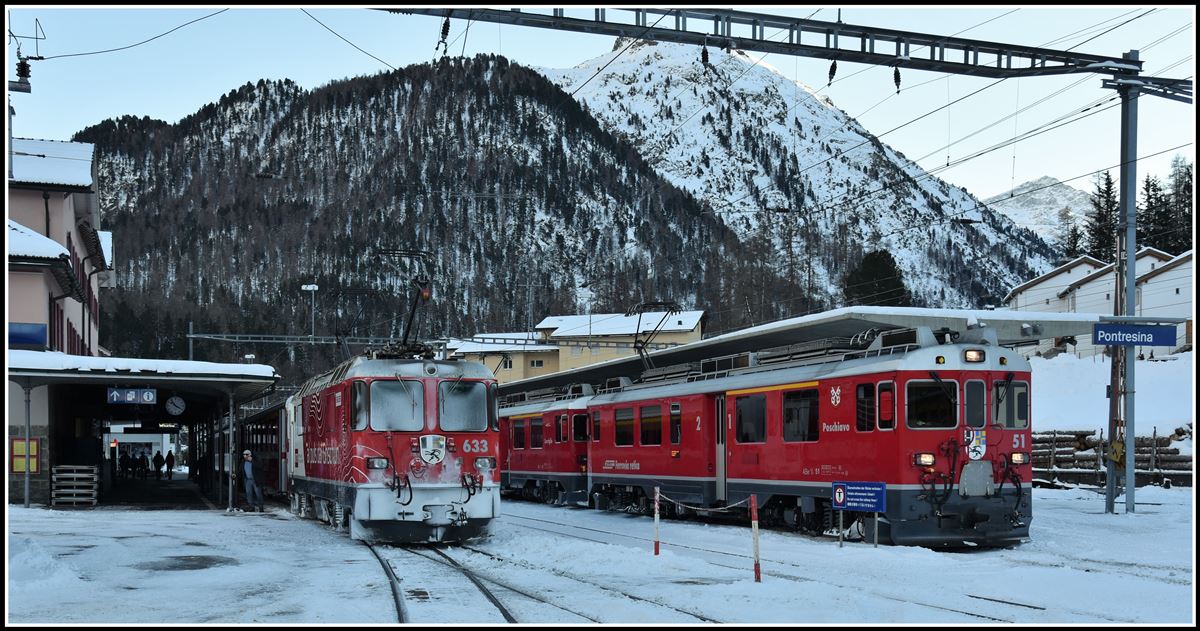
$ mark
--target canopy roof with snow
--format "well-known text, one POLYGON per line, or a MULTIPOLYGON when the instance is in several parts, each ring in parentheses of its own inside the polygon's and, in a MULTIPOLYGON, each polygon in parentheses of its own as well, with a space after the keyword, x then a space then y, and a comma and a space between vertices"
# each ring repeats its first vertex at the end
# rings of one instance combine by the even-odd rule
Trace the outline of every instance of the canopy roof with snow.
POLYGON ((537 333, 524 332, 514 333, 486 333, 478 334, 469 339, 452 339, 447 343, 447 347, 454 355, 523 352, 544 352, 557 351, 559 346, 552 344, 538 344, 534 342, 540 339, 537 333))
POLYGON ((207 397, 220 398, 230 395, 236 400, 245 401, 274 385, 279 378, 272 366, 260 364, 219 363, 198 361, 86 356, 47 351, 13 350, 8 351, 8 380, 33 386, 58 383, 89 385, 168 388, 207 397))
MULTIPOLYGON (((656 366, 668 366, 823 339, 838 337, 848 338, 870 329, 886 330, 923 326, 937 330, 944 327, 961 332, 981 325, 995 330, 999 344, 1033 343, 1046 338, 1090 334, 1094 323, 1098 323, 1101 314, 982 310, 932 309, 909 307, 887 307, 855 306, 770 323, 694 342, 652 352, 648 355, 656 366)), ((577 383, 598 383, 610 378, 622 376, 634 377, 644 369, 639 356, 633 356, 598 363, 566 371, 500 384, 501 393, 507 394, 577 383)))
POLYGON ((603 335, 631 335, 653 331, 666 315, 661 332, 687 332, 696 328, 705 312, 701 311, 684 311, 669 315, 665 312, 646 312, 639 315, 611 314, 598 314, 559 316, 549 316, 534 327, 539 330, 551 329, 550 338, 572 337, 585 337, 603 335))

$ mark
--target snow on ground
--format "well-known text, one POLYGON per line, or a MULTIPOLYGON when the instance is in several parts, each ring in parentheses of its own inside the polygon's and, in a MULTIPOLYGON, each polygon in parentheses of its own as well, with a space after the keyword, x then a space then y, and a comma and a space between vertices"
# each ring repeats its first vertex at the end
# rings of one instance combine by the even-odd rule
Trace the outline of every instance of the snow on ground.
MULTIPOLYGON (((1108 434, 1108 399, 1104 396, 1110 381, 1110 363, 1102 357, 1079 358, 1065 354, 1051 359, 1031 358, 1032 376, 1032 426, 1034 431, 1103 429, 1108 434)), ((1170 361, 1137 361, 1135 369, 1135 436, 1149 436, 1155 428, 1159 436, 1172 433, 1177 427, 1184 427, 1194 421, 1195 354, 1190 352, 1171 356, 1178 358, 1170 361)), ((1171 443, 1183 454, 1193 454, 1191 439, 1171 443)))
MULTIPOLYGON (((1137 623, 1184 624, 1194 622, 1194 496, 1192 488, 1139 488, 1136 514, 1105 515, 1103 496, 1091 490, 1036 490, 1030 541, 1010 549, 943 552, 920 548, 879 546, 773 531, 761 533, 762 583, 753 581, 750 529, 742 525, 663 521, 661 557, 652 556, 653 521, 647 517, 507 501, 489 536, 473 545, 503 561, 454 547, 445 550, 465 565, 606 623, 697 622, 696 614, 715 621, 753 623, 1137 623), (633 601, 619 591, 646 599, 633 601)), ((9 506, 8 621, 19 623, 385 623, 396 620, 387 579, 367 548, 317 522, 298 519, 282 510, 262 515, 206 510, 55 510, 9 506)), ((579 621, 563 611, 531 606, 513 606, 525 622, 579 621)), ((454 607, 458 594, 430 592, 428 600, 441 600, 445 623, 477 619, 454 607)), ((501 591, 503 600, 521 598, 501 591)))

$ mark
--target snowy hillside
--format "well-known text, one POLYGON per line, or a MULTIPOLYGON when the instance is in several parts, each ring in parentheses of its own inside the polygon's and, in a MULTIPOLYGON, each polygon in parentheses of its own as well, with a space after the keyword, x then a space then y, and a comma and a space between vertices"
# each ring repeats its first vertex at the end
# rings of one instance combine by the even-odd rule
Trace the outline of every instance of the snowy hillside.
POLYGON ((619 38, 612 52, 568 70, 538 69, 582 102, 609 130, 636 145, 651 165, 674 184, 692 193, 735 230, 768 238, 784 268, 802 260, 795 272, 815 292, 828 292, 836 305, 838 280, 868 252, 886 248, 897 261, 914 296, 925 305, 950 307, 975 306, 982 294, 1002 292, 1049 269, 1054 253, 1036 234, 1015 228, 1008 218, 987 209, 965 191, 933 177, 876 138, 825 97, 741 51, 709 47, 710 65, 701 65, 699 48, 680 44, 639 42, 621 54, 629 40, 619 38), (969 219, 981 222, 965 225, 951 220, 969 219))
POLYGON ((985 200, 992 209, 1003 213, 1019 226, 1042 234, 1047 241, 1057 243, 1061 225, 1060 212, 1066 207, 1071 218, 1082 231, 1087 216, 1093 211, 1090 194, 1061 183, 1050 177, 1043 177, 1019 185, 1011 191, 985 200))

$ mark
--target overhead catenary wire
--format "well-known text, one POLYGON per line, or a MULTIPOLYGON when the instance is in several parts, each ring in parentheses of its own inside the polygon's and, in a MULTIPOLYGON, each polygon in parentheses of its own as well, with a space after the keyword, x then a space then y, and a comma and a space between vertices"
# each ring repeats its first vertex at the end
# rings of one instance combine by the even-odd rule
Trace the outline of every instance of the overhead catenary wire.
POLYGON ((230 9, 226 8, 204 16, 189 21, 173 28, 163 33, 137 43, 117 48, 81 53, 76 53, 48 56, 44 57, 43 60, 47 60, 71 57, 101 54, 120 51, 135 47, 155 40, 194 23, 210 18, 229 10, 230 9))
POLYGON ((374 55, 364 50, 360 47, 344 37, 326 25, 306 10, 302 8, 300 10, 306 15, 315 21, 327 30, 356 49, 388 67, 393 70, 397 69, 390 64, 374 55))

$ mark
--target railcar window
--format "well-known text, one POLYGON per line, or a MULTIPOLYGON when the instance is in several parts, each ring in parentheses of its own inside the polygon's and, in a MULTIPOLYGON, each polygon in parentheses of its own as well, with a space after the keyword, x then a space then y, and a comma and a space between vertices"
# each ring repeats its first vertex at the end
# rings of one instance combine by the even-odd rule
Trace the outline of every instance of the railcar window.
POLYGON ((573 434, 573 439, 577 442, 583 442, 588 440, 588 416, 585 414, 576 414, 572 416, 573 434))
MULTIPOLYGON (((957 425, 957 412, 955 404, 941 384, 933 381, 912 381, 907 384, 906 405, 907 427, 919 429, 931 429, 952 428, 957 425)), ((943 380, 944 383, 954 386, 952 381, 943 380)))
POLYGON ((996 381, 994 395, 996 411, 996 422, 1010 429, 1022 429, 1028 427, 1029 417, 1029 385, 1025 382, 1009 382, 1007 389, 1005 381, 996 381))
POLYGON ((568 438, 567 425, 567 415, 562 415, 558 417, 556 425, 556 441, 562 443, 567 442, 568 438))
POLYGON ((819 394, 817 389, 809 389, 800 391, 788 392, 783 397, 783 439, 788 442, 810 442, 817 441, 819 437, 819 394))
POLYGON ((424 429, 424 391, 422 382, 412 381, 377 380, 370 383, 370 428, 377 431, 397 430, 402 431, 419 431, 424 429))
POLYGON ((766 434, 766 397, 763 393, 754 395, 738 396, 736 402, 736 441, 740 443, 765 442, 766 434))
POLYGON ((966 381, 964 388, 965 414, 965 421, 968 427, 983 428, 986 423, 986 387, 984 381, 966 381))
POLYGON ((354 416, 354 430, 365 430, 368 425, 369 417, 367 383, 362 381, 354 381, 352 387, 352 408, 354 416))
POLYGON ((597 443, 600 439, 600 411, 596 411, 592 413, 592 441, 597 443))
POLYGON ((614 439, 615 445, 632 445, 634 441, 634 412, 633 408, 620 408, 615 410, 614 417, 615 437, 614 439))
POLYGON ((640 445, 661 445, 662 441, 662 419, 661 406, 646 406, 640 408, 640 418, 641 428, 640 445))
POLYGON ((878 384, 878 428, 881 430, 889 430, 894 429, 895 403, 894 398, 894 385, 890 382, 878 384))
POLYGON ((875 424, 875 388, 874 384, 859 384, 856 388, 856 429, 859 431, 873 431, 875 424))
POLYGON ((487 386, 482 382, 455 380, 442 382, 439 387, 439 424, 442 431, 485 431, 489 428, 487 386))
POLYGON ((525 424, 525 420, 514 420, 512 423, 512 443, 513 449, 525 449, 526 439, 525 424))
POLYGON ((530 419, 530 448, 542 448, 544 444, 544 437, 545 431, 542 417, 530 419))
POLYGON ((681 441, 681 407, 679 403, 672 403, 670 410, 670 438, 671 444, 678 445, 681 441))

